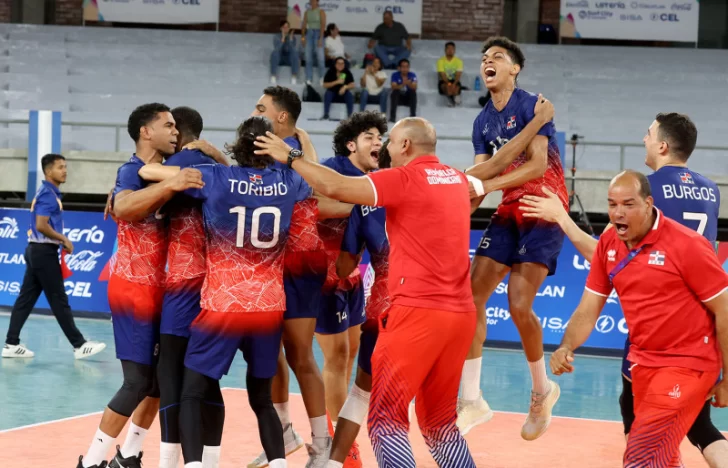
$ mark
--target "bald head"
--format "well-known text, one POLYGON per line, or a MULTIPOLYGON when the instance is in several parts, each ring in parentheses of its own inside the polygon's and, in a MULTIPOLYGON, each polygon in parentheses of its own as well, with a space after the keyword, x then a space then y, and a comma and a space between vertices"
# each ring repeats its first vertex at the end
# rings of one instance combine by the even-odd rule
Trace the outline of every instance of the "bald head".
POLYGON ((634 188, 643 200, 651 196, 651 187, 649 181, 645 175, 640 172, 632 170, 625 170, 613 178, 609 186, 609 190, 616 188, 634 188))
POLYGON ((435 154, 437 138, 436 132, 432 124, 424 118, 416 117, 409 117, 401 120, 396 124, 393 130, 399 128, 401 132, 401 137, 410 140, 412 146, 416 148, 416 152, 424 154, 435 154))

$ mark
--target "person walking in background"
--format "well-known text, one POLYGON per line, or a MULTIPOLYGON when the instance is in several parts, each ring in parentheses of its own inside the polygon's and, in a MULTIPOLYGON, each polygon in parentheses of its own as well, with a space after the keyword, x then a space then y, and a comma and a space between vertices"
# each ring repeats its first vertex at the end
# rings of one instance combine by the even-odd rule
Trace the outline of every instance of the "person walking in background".
POLYGON ((2 351, 2 358, 30 358, 34 356, 33 352, 20 342, 20 332, 42 292, 44 293, 52 311, 65 335, 73 347, 75 359, 84 359, 105 350, 106 344, 86 340, 76 326, 74 320, 65 290, 62 270, 58 255, 58 249, 61 245, 64 253, 73 254, 74 245, 63 233, 63 210, 59 186, 66 182, 67 168, 65 157, 58 154, 46 154, 41 160, 41 166, 45 177, 32 202, 30 211, 31 219, 28 231, 28 245, 24 254, 26 269, 20 292, 12 310, 5 345, 2 351))
POLYGON ((299 72, 300 66, 299 53, 294 34, 294 30, 291 29, 287 20, 282 20, 280 24, 280 33, 273 34, 273 41, 274 49, 271 53, 270 60, 270 64, 271 84, 275 85, 277 81, 277 70, 280 65, 290 66, 292 75, 291 84, 296 86, 297 82, 296 78, 299 72))
POLYGON ((320 9, 318 0, 310 0, 310 9, 305 12, 302 21, 302 43, 304 46, 304 52, 306 72, 306 83, 310 86, 313 79, 313 66, 314 54, 317 61, 319 73, 322 83, 325 71, 324 48, 323 49, 324 34, 323 25, 326 25, 326 15, 324 11, 320 9))

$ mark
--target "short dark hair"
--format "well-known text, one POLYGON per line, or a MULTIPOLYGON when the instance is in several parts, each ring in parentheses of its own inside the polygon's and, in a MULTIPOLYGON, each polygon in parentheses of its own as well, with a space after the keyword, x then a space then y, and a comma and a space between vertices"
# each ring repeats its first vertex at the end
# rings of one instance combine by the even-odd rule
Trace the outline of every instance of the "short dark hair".
POLYGON ((273 132, 273 127, 271 122, 266 117, 260 116, 256 116, 247 118, 237 129, 235 143, 231 145, 226 144, 225 147, 227 154, 231 154, 233 159, 242 167, 248 167, 263 168, 275 163, 274 159, 268 155, 259 155, 254 152, 260 148, 254 144, 258 137, 266 134, 266 132, 273 132))
POLYGON ((139 141, 141 127, 145 126, 154 121, 158 118, 158 114, 164 112, 170 112, 170 108, 164 104, 158 103, 147 103, 139 106, 133 110, 129 117, 127 128, 129 135, 135 143, 139 141))
POLYGON ((698 131, 695 125, 686 114, 672 113, 658 113, 655 119, 659 124, 658 136, 668 142, 670 152, 683 162, 687 161, 694 150, 697 142, 698 131))
POLYGON ((378 112, 367 111, 353 113, 352 116, 340 123, 335 130, 333 138, 333 146, 334 154, 339 155, 348 156, 352 153, 347 147, 348 143, 357 139, 360 134, 372 128, 377 128, 383 136, 387 131, 387 121, 385 116, 378 112))
POLYGON ((449 41, 445 43, 445 48, 446 50, 448 46, 453 46, 454 49, 456 46, 454 42, 450 41, 449 41))
POLYGON ((521 49, 518 44, 503 36, 495 36, 487 39, 484 43, 481 52, 483 54, 492 47, 500 47, 506 50, 512 61, 520 66, 522 71, 525 66, 525 57, 521 49))
POLYGON ((41 159, 41 165, 43 173, 45 174, 47 170, 54 165, 57 160, 65 160, 66 158, 59 154, 50 153, 45 155, 41 159))
POLYGON ((289 23, 289 21, 285 19, 280 21, 279 28, 283 27, 284 25, 289 23))
POLYGON ((383 144, 383 145, 379 152, 378 157, 378 166, 380 169, 391 168, 391 156, 388 151, 388 145, 390 141, 388 138, 383 144))
POLYGON ((410 64, 410 61, 408 59, 404 58, 398 62, 398 66, 400 66, 404 63, 410 64))
POLYGON ((171 110, 172 115, 176 123, 176 127, 181 137, 191 137, 198 140, 203 129, 203 120, 201 115, 194 109, 184 106, 180 106, 171 110))
POLYGON ((325 31, 325 37, 329 37, 332 33, 335 28, 337 27, 335 23, 329 23, 326 28, 325 31))
POLYGON ((301 114, 301 101, 297 93, 291 89, 280 86, 272 86, 264 89, 264 94, 272 97, 274 105, 280 110, 287 112, 290 116, 293 122, 295 124, 301 114))

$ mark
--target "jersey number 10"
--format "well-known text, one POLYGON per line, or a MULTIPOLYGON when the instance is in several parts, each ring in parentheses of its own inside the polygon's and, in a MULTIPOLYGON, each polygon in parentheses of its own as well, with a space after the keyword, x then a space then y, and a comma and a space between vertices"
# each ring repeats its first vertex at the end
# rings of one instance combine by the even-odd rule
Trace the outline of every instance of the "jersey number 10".
MULTIPOLYGON (((251 218, 251 227, 250 231, 251 235, 250 243, 255 247, 261 249, 268 249, 277 245, 279 240, 280 230, 281 210, 276 207, 259 207, 252 211, 251 218), (260 219, 262 214, 268 214, 273 215, 273 234, 271 239, 267 241, 262 241, 259 239, 260 235, 260 219)), ((244 247, 245 228, 247 207, 243 206, 238 206, 230 209, 228 213, 238 213, 237 224, 236 247, 240 248, 244 247)))

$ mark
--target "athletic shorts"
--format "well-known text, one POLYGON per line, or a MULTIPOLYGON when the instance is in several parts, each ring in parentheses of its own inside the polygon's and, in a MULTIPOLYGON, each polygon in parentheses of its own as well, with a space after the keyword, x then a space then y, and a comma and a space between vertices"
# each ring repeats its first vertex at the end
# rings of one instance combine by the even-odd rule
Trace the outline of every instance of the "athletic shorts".
POLYGON ((378 331, 376 328, 372 329, 371 327, 362 328, 360 343, 358 358, 358 367, 371 376, 372 372, 371 360, 378 337, 378 331))
POLYGON ((635 417, 628 440, 624 458, 624 468, 634 468, 648 466, 681 467, 679 445, 690 429, 704 405, 708 394, 720 375, 720 371, 700 371, 677 367, 651 368, 637 365, 632 368, 635 417))
POLYGON ((108 288, 108 298, 112 316, 112 320, 117 358, 149 366, 154 365, 155 357, 158 353, 160 318, 165 288, 130 282, 113 274, 109 277, 108 288))
POLYGON ((286 310, 284 314, 284 319, 313 318, 317 318, 321 309, 322 292, 322 288, 326 279, 326 273, 319 275, 284 276, 284 289, 286 297, 286 310))
POLYGON ((316 328, 315 332, 321 334, 337 334, 347 331, 349 328, 363 324, 366 320, 366 316, 364 306, 364 291, 360 282, 353 289, 346 291, 337 289, 333 294, 324 294, 321 299, 321 305, 317 320, 316 328))
POLYGON ((254 378, 266 379, 274 377, 277 371, 277 361, 281 343, 282 325, 272 332, 253 334, 236 334, 226 333, 204 325, 206 316, 220 313, 203 309, 191 328, 191 334, 185 357, 184 365, 188 368, 216 380, 220 380, 222 376, 227 374, 238 350, 242 351, 245 360, 248 366, 248 370, 254 378))
POLYGON ((204 280, 204 276, 167 285, 163 302, 160 329, 161 334, 173 335, 188 338, 190 337, 190 326, 199 313, 201 309, 200 303, 201 299, 201 290, 204 280))
POLYGON ((490 258, 499 263, 510 267, 514 264, 523 263, 537 263, 545 265, 549 270, 548 275, 552 276, 556 272, 557 261, 565 236, 558 224, 523 217, 518 202, 500 205, 492 217, 489 225, 484 232, 479 245, 476 251, 476 255, 490 258))

